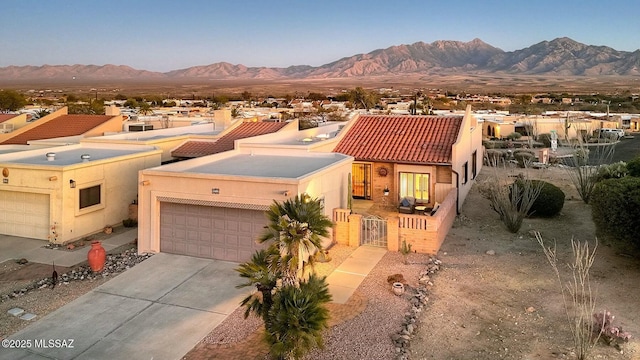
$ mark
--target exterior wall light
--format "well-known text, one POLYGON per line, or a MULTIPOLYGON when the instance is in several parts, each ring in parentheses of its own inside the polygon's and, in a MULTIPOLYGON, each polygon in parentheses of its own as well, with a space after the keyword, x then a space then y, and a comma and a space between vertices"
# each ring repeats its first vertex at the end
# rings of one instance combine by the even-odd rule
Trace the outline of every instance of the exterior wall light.
POLYGON ((76 188, 76 181, 72 179, 70 179, 70 188, 76 188))

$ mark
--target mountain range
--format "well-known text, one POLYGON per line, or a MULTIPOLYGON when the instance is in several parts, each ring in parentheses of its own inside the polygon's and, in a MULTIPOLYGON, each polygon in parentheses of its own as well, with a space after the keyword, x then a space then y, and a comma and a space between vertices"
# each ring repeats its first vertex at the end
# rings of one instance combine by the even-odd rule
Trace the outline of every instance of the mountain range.
POLYGON ((77 78, 87 80, 112 80, 135 79, 141 80, 180 79, 275 79, 320 79, 399 75, 500 74, 583 76, 600 76, 611 75, 626 76, 640 75, 640 49, 633 52, 620 51, 604 46, 586 45, 565 37, 544 41, 520 50, 506 52, 477 39, 468 42, 454 41, 437 41, 430 43, 419 42, 408 45, 400 45, 343 58, 321 66, 292 66, 284 68, 268 67, 249 67, 222 62, 201 66, 196 66, 162 73, 136 69, 122 65, 57 65, 0 67, 0 79, 10 80, 63 79, 77 78))

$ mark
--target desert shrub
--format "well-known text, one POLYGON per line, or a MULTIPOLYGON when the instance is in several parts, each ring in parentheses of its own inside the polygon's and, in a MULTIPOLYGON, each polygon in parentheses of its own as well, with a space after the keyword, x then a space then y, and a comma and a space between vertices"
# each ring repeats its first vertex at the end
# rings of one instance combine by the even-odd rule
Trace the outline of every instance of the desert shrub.
POLYGON ((613 178, 621 178, 626 176, 628 172, 626 163, 622 161, 606 165, 602 165, 598 168, 597 177, 597 181, 600 181, 613 178))
POLYGON ((628 162, 627 162, 626 166, 628 173, 629 176, 638 177, 640 177, 640 156, 638 156, 628 162))
POLYGON ((517 154, 521 153, 525 153, 529 154, 533 156, 535 156, 535 155, 534 151, 528 149, 522 148, 521 148, 513 151, 514 157, 517 154))
POLYGON ((488 163, 487 165, 495 166, 498 164, 503 163, 506 159, 506 154, 504 151, 489 149, 490 150, 486 150, 486 158, 488 163))
POLYGON ((547 133, 542 133, 544 134, 539 134, 537 138, 537 141, 542 142, 540 143, 544 144, 544 147, 551 147, 551 134, 547 133))
MULTIPOLYGON (((553 217, 560 213, 564 205, 565 195, 561 189, 551 183, 540 180, 530 180, 534 188, 540 188, 540 192, 539 194, 533 203, 527 215, 529 216, 542 217, 553 217)), ((521 180, 516 180, 519 189, 524 189, 524 185, 521 180)))
POLYGON ((583 144, 579 144, 570 158, 563 159, 563 163, 567 165, 566 169, 572 183, 583 201, 588 204, 595 185, 598 181, 598 173, 599 167, 609 162, 613 154, 614 146, 597 146, 591 155, 588 150, 583 144), (591 165, 589 165, 589 157, 592 157, 591 165))
POLYGON ((479 189, 482 195, 490 201, 491 208, 499 214, 500 218, 503 223, 511 233, 516 233, 520 230, 523 220, 529 212, 530 208, 540 192, 540 184, 534 185, 533 182, 523 175, 521 177, 520 182, 507 185, 502 177, 501 178, 496 171, 492 178, 479 185, 479 189))
POLYGON ((506 141, 496 140, 484 140, 483 143, 483 147, 484 145, 486 149, 499 149, 506 148, 507 146, 506 141))
POLYGON ((487 149, 493 149, 495 144, 495 143, 491 141, 483 140, 482 143, 486 150, 487 149))
POLYGON ((134 219, 129 218, 123 220, 123 226, 128 228, 131 227, 137 227, 138 223, 138 221, 134 219))
POLYGON ((577 148, 574 153, 574 158, 577 165, 582 166, 587 165, 589 160, 589 153, 590 153, 589 149, 585 148, 577 148))
POLYGON ((522 168, 527 167, 534 161, 535 155, 529 151, 523 150, 516 150, 513 155, 518 164, 518 166, 522 168))
POLYGON ((556 276, 561 292, 567 320, 567 324, 571 332, 574 344, 574 349, 577 360, 587 360, 600 335, 594 334, 600 328, 590 319, 596 307, 595 296, 591 286, 590 271, 595 259, 596 250, 598 245, 597 239, 592 248, 587 241, 582 242, 571 239, 573 261, 567 264, 572 276, 562 276, 559 270, 557 249, 555 243, 553 247, 546 246, 539 232, 535 232, 535 236, 556 276))
POLYGON ((591 196, 590 202, 592 211, 592 217, 595 224, 598 236, 606 238, 610 240, 617 240, 623 244, 628 243, 640 247, 640 218, 638 215, 640 212, 640 178, 636 177, 625 177, 618 179, 610 179, 602 181, 596 184, 591 196))
POLYGON ((522 136, 523 135, 517 132, 514 132, 510 134, 505 137, 510 140, 517 140, 521 138, 522 136))

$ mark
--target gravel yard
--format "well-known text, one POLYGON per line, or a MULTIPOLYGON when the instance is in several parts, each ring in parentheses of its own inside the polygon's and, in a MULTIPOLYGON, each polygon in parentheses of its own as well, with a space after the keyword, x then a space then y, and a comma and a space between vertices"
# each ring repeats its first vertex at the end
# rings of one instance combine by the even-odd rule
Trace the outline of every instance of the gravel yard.
MULTIPOLYGON (((120 247, 109 252, 105 266, 105 270, 101 273, 93 273, 88 266, 84 263, 72 268, 67 268, 56 266, 56 270, 59 276, 57 285, 52 288, 51 277, 53 270, 52 265, 31 263, 21 265, 12 260, 0 264, 0 338, 4 338, 20 330, 51 312, 83 295, 121 273, 127 269, 148 258, 150 255, 137 255, 135 245, 129 244, 120 247), (38 315, 35 319, 27 321, 11 315, 6 312, 15 307, 23 309, 28 313, 38 315)), ((55 251, 66 251, 64 250, 51 250, 55 251)))

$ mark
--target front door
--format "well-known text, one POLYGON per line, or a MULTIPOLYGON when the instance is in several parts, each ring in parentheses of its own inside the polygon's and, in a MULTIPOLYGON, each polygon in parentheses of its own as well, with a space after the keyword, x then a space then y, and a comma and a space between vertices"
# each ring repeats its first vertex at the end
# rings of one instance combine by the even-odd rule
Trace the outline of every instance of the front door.
POLYGON ((372 175, 371 170, 371 164, 361 163, 353 163, 352 168, 353 175, 352 178, 352 194, 354 198, 367 199, 371 199, 371 179, 372 175))

